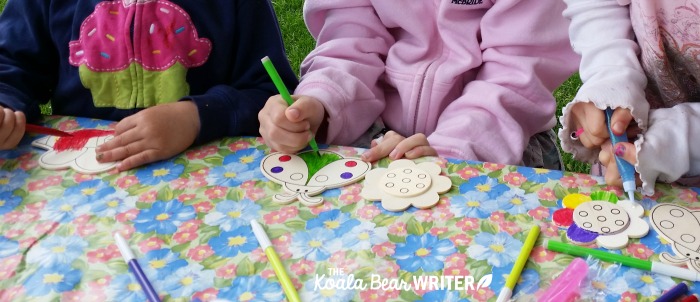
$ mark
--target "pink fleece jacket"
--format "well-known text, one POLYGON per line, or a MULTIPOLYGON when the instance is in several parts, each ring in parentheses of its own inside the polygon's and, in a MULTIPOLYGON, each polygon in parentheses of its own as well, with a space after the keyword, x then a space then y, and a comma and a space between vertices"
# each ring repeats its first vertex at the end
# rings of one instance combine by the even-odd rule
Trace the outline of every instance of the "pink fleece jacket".
POLYGON ((555 124, 555 102, 551 92, 575 71, 580 61, 569 45, 567 33, 568 21, 561 16, 565 5, 560 1, 524 0, 445 0, 439 1, 373 0, 306 0, 303 14, 308 28, 318 44, 301 65, 302 78, 295 94, 314 96, 323 103, 328 114, 327 143, 350 144, 368 129, 379 116, 389 128, 405 136, 420 133, 426 134, 432 147, 443 157, 513 164, 519 163, 529 138, 535 134, 552 128, 555 124))

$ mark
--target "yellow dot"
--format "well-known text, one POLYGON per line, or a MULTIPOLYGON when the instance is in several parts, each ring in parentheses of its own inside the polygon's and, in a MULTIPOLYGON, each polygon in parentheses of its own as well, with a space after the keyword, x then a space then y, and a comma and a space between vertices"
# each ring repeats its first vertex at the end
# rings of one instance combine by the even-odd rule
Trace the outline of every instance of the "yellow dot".
POLYGON ((55 273, 51 274, 48 274, 44 275, 43 281, 45 284, 56 283, 62 282, 64 277, 63 275, 55 273))
POLYGON ((328 229, 335 229, 339 227, 340 223, 338 221, 334 221, 328 221, 324 222, 324 226, 328 229))
POLYGON ((65 246, 57 246, 50 249, 53 251, 51 252, 58 253, 56 254, 60 253, 64 253, 66 249, 65 246))
POLYGON ((477 185, 476 188, 478 191, 483 192, 490 192, 491 190, 491 186, 488 184, 483 184, 481 185, 477 185))
POLYGON ((238 300, 241 301, 250 301, 254 299, 256 297, 250 292, 245 292, 239 296, 238 300))
POLYGON ((366 240, 369 239, 370 236, 369 235, 367 232, 363 232, 358 235, 358 239, 362 240, 366 240))
POLYGON ((317 248, 323 245, 322 244, 321 242, 316 240, 313 240, 309 242, 309 246, 315 248, 317 248))
POLYGON ((235 178, 237 175, 237 173, 233 172, 226 172, 225 174, 224 172, 224 177, 229 178, 235 178))
POLYGON ((505 250, 504 246, 500 244, 493 244, 488 247, 494 251, 494 252, 501 253, 505 250))
POLYGON ((242 213, 239 211, 231 211, 227 213, 228 216, 232 218, 238 218, 240 217, 242 213))
POLYGON ((641 279, 644 283, 649 284, 655 283, 654 282, 653 278, 649 275, 645 275, 641 277, 641 279))
POLYGON ((246 243, 247 239, 245 237, 241 236, 238 236, 234 237, 230 237, 228 241, 228 245, 231 246, 239 246, 246 243))
POLYGON ((127 286, 127 288, 128 290, 133 292, 134 291, 141 291, 141 286, 137 283, 129 283, 127 286))
POLYGON ((167 263, 163 260, 153 260, 149 262, 150 266, 154 269, 158 269, 163 268, 166 264, 167 263))
POLYGON ((250 163, 254 161, 254 157, 252 156, 244 156, 239 159, 239 160, 241 163, 246 164, 250 163))
POLYGON ((511 198, 511 203, 515 205, 522 205, 523 203, 522 199, 518 198, 513 198, 512 200, 511 198))
POLYGON ((96 193, 96 189, 94 188, 88 188, 81 190, 81 192, 83 195, 90 196, 96 193))
POLYGON ((165 213, 161 213, 163 214, 160 214, 156 216, 156 220, 160 221, 167 220, 169 217, 169 215, 165 213))
POLYGON ((193 278, 191 277, 186 277, 182 279, 181 280, 181 284, 185 286, 188 286, 192 284, 193 282, 193 278))
POLYGON ((155 177, 159 177, 164 176, 169 174, 169 169, 168 169, 160 168, 162 169, 157 169, 152 172, 152 175, 155 177))
POLYGON ((415 252, 416 256, 422 257, 426 256, 430 254, 430 250, 429 250, 425 248, 420 248, 415 252))
POLYGON ((480 202, 478 201, 469 201, 466 203, 468 207, 478 207, 480 206, 480 202))

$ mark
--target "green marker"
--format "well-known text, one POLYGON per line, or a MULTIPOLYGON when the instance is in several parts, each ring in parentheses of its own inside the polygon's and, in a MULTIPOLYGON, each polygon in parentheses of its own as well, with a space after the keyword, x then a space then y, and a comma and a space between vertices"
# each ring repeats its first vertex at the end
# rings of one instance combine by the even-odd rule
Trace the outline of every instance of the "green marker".
POLYGON ((674 277, 696 282, 700 281, 700 273, 683 268, 659 262, 655 262, 611 253, 606 251, 581 247, 560 242, 545 240, 543 245, 549 250, 580 257, 586 257, 591 256, 607 262, 618 263, 627 266, 668 276, 674 277))
MULTIPOLYGON (((294 101, 286 87, 269 57, 265 55, 265 57, 261 59, 263 65, 273 82, 279 92, 281 96, 287 103, 290 107, 294 101)), ((309 142, 309 144, 316 153, 318 155, 320 155, 318 146, 314 137, 313 136, 309 142)))
POLYGON ((536 241, 540 233, 540 227, 537 226, 532 227, 525 240, 523 246, 517 259, 516 260, 512 269, 506 280, 505 284, 497 298, 497 302, 503 302, 507 301, 511 298, 513 290, 530 255, 536 241))

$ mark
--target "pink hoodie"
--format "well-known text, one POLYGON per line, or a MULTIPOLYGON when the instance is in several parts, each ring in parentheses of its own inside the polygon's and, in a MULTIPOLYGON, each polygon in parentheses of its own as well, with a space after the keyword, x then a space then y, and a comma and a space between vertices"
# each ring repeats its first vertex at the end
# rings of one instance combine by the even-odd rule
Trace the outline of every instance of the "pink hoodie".
POLYGON ((349 144, 362 135, 379 116, 389 128, 407 136, 417 133, 426 134, 432 147, 443 157, 518 164, 530 136, 554 127, 556 105, 551 92, 575 71, 579 61, 569 44, 567 33, 568 21, 561 16, 565 5, 560 1, 524 0, 448 0, 438 1, 416 0, 306 0, 303 14, 307 25, 318 44, 302 63, 302 80, 294 94, 315 96, 324 104, 328 116, 327 143, 349 144))

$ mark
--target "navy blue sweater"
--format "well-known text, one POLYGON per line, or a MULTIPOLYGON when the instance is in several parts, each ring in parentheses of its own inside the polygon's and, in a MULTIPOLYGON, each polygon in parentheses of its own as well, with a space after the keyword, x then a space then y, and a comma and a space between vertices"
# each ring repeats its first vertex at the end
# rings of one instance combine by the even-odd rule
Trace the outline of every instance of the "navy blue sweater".
POLYGON ((182 100, 193 100, 199 111, 201 129, 196 142, 200 143, 225 136, 258 135, 259 123, 256 115, 269 97, 278 93, 259 60, 269 55, 290 90, 294 90, 298 82, 287 60, 275 15, 268 0, 129 0, 109 1, 87 0, 9 0, 0 18, 0 105, 24 112, 30 121, 40 118, 39 105, 51 101, 53 114, 119 120, 150 106, 182 100))

